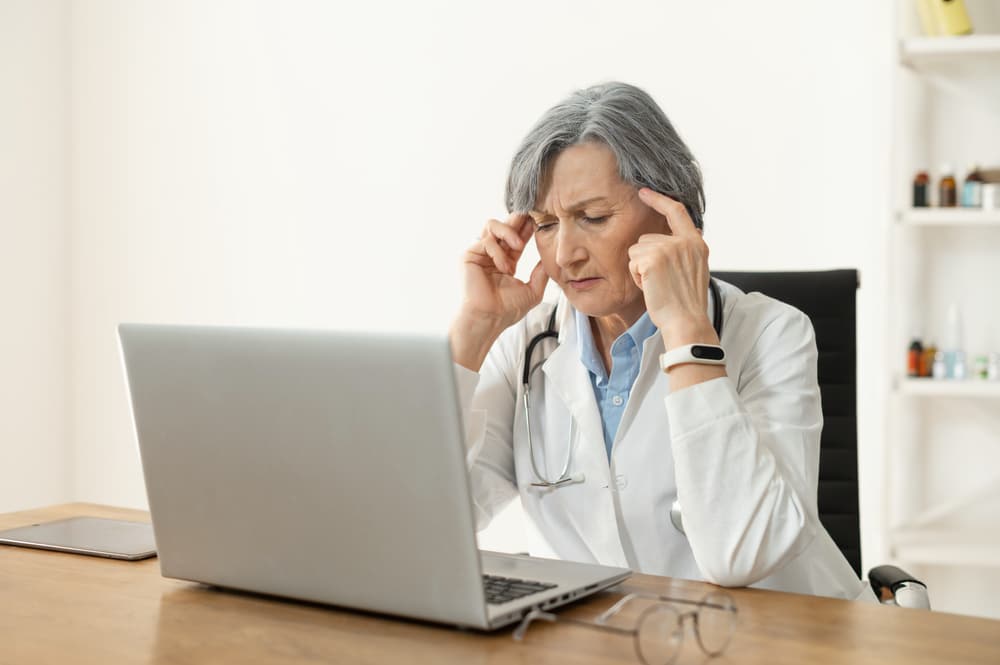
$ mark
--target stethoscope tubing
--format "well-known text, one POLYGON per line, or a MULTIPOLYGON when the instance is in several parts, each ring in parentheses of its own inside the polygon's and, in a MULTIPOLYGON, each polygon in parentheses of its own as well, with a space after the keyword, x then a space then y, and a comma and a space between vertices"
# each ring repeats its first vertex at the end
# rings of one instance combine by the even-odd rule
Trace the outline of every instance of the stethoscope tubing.
MULTIPOLYGON (((527 345, 522 376, 522 397, 530 462, 537 481, 530 484, 535 487, 554 488, 571 483, 584 482, 585 478, 583 474, 567 475, 571 464, 572 452, 573 428, 571 423, 565 464, 556 480, 551 480, 540 472, 535 459, 531 429, 530 396, 530 377, 532 372, 531 361, 536 346, 546 339, 551 338, 558 339, 558 333, 555 329, 555 322, 558 308, 554 307, 547 323, 546 329, 532 338, 527 345)), ((720 289, 714 279, 710 277, 709 288, 713 302, 713 327, 720 340, 722 336, 723 318, 723 307, 720 289)), ((676 528, 683 534, 679 503, 675 501, 671 511, 671 520, 676 528)))

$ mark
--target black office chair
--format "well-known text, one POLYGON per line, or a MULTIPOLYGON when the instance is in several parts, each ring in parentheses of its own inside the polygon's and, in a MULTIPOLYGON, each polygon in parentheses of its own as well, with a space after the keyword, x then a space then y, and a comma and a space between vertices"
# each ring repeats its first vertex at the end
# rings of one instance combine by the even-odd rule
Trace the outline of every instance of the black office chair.
MULTIPOLYGON (((818 350, 818 376, 824 421, 821 439, 818 493, 818 507, 820 520, 861 579, 861 563, 857 452, 856 291, 860 284, 857 270, 842 270, 795 272, 713 272, 712 276, 736 286, 745 292, 759 292, 791 305, 808 315, 813 324, 818 350)), ((868 580, 875 594, 885 602, 904 606, 929 608, 926 585, 895 566, 878 566, 869 571, 868 580)))

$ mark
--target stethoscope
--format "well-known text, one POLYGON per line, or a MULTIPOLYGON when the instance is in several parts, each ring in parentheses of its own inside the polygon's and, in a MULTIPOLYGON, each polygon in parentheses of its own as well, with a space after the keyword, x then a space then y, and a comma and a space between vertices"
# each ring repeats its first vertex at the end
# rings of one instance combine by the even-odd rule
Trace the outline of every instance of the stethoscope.
MULTIPOLYGON (((558 338, 558 333, 555 329, 555 323, 557 308, 553 308, 545 330, 534 336, 527 344, 522 376, 523 401, 529 457, 532 469, 537 481, 530 486, 545 488, 557 488, 568 484, 585 482, 585 477, 583 473, 568 474, 572 459, 572 445, 575 423, 571 422, 565 463, 557 479, 551 480, 539 470, 535 459, 531 429, 530 394, 530 377, 541 364, 531 367, 531 359, 536 346, 548 338, 558 338)), ((713 328, 721 341, 723 318, 723 305, 720 290, 714 278, 709 279, 709 288, 713 303, 713 328)), ((675 500, 671 508, 671 521, 680 532, 684 534, 679 502, 675 500)))

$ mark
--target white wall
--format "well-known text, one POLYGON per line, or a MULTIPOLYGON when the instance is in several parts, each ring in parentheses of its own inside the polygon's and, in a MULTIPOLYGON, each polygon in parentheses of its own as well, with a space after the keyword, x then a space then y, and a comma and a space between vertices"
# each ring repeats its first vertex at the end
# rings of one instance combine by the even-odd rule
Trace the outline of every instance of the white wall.
POLYGON ((67 249, 66 243, 68 119, 67 90, 68 79, 66 6, 61 0, 0 0, 0 309, 0 512, 63 501, 70 497, 70 447, 67 437, 68 352, 67 249))
POLYGON ((540 113, 572 89, 612 77, 640 84, 657 97, 704 167, 708 197, 707 232, 716 268, 797 269, 855 266, 861 268, 862 462, 865 554, 880 557, 879 524, 881 340, 882 225, 890 15, 862 0, 832 3, 779 2, 767 12, 746 2, 505 3, 151 2, 97 0, 74 5, 72 25, 73 111, 72 323, 74 492, 81 499, 141 507, 145 500, 117 356, 114 325, 125 320, 426 329, 444 329, 459 298, 457 258, 488 216, 501 215, 504 170, 518 140, 540 113))
MULTIPOLYGON (((385 3, 93 0, 70 4, 71 93, 70 280, 72 480, 44 492, 46 503, 68 492, 78 499, 134 506, 145 505, 113 330, 123 320, 428 329, 444 329, 459 298, 457 257, 487 217, 502 214, 501 190, 507 161, 521 135, 544 110, 574 88, 612 77, 640 84, 659 100, 704 167, 708 198, 707 231, 715 268, 798 269, 860 267, 861 443, 863 546, 869 560, 881 559, 881 442, 885 376, 882 345, 888 117, 888 68, 892 51, 891 3, 856 1, 813 3, 784 0, 767 6, 730 0, 713 2, 385 3)), ((34 445, 15 436, 14 456, 27 455, 34 445)), ((37 459, 65 463, 53 448, 37 459)), ((65 329, 36 316, 41 331, 65 329)), ((44 83, 62 91, 56 71, 44 83)))

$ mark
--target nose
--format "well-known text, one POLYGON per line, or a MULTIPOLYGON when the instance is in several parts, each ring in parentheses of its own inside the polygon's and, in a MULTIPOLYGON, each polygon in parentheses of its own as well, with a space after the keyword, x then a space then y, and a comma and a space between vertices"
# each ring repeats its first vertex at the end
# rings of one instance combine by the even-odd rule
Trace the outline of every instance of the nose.
POLYGON ((557 265, 561 268, 566 269, 586 259, 587 253, 578 229, 572 220, 560 221, 557 228, 555 257, 557 265))

